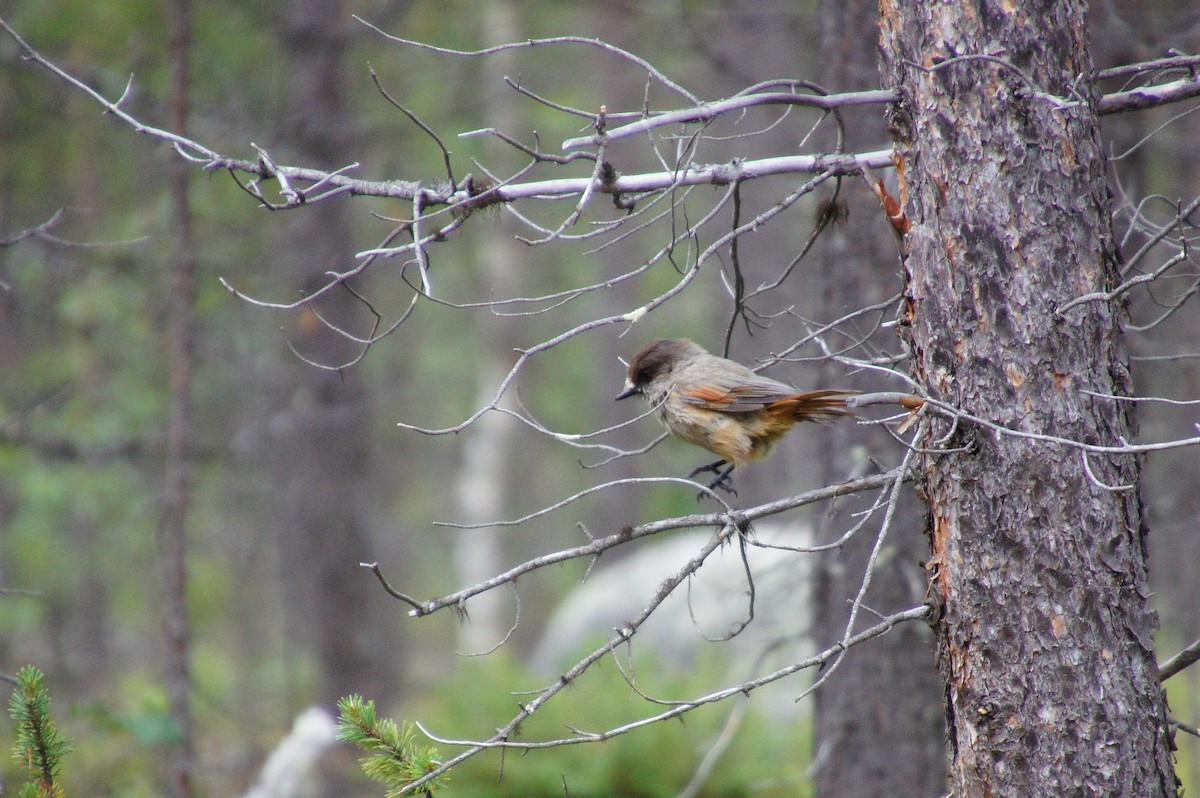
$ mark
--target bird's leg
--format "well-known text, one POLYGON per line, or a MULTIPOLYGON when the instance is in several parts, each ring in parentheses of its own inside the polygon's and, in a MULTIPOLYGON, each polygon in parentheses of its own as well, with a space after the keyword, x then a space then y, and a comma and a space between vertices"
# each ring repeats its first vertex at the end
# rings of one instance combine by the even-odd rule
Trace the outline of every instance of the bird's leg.
POLYGON ((702 473, 709 472, 714 474, 718 474, 723 466, 726 466, 728 461, 723 458, 712 463, 698 467, 688 474, 688 478, 691 479, 702 473))
POLYGON ((737 496, 736 490, 732 488, 730 476, 734 468, 733 464, 724 459, 696 468, 689 474, 689 478, 693 478, 699 474, 706 472, 714 473, 715 479, 706 486, 711 489, 720 489, 737 496))
POLYGON ((723 490, 735 496, 738 494, 732 486, 731 475, 734 469, 734 465, 730 463, 722 470, 717 473, 716 478, 707 487, 723 490))

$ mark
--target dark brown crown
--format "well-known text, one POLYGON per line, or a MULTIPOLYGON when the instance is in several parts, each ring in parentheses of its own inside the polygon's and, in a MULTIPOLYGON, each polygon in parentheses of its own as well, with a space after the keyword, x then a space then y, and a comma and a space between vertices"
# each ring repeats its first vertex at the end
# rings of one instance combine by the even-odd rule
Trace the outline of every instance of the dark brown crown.
POLYGON ((641 390, 657 377, 670 372, 681 357, 703 351, 699 346, 687 339, 660 339, 644 346, 634 357, 629 366, 628 375, 630 384, 636 389, 641 390))

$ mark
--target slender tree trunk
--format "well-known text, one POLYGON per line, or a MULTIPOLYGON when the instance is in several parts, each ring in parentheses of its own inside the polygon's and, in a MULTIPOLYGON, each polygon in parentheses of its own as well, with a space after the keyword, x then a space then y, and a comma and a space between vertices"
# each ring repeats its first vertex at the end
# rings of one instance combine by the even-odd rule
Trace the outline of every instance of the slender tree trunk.
MULTIPOLYGON (((508 466, 521 460, 513 448, 514 426, 511 419, 492 412, 463 434, 462 459, 454 490, 465 521, 481 524, 505 517, 508 506, 505 479, 508 466)), ((478 359, 475 407, 488 403, 511 364, 515 330, 514 319, 490 314, 478 317, 478 359)), ((477 250, 478 269, 497 296, 515 295, 522 255, 510 215, 503 215, 477 250)), ((454 564, 461 584, 473 584, 486 580, 504 568, 506 527, 496 527, 462 530, 454 544, 454 564)), ((512 618, 506 617, 510 597, 501 591, 493 591, 471 599, 469 621, 459 626, 460 650, 476 652, 491 649, 502 639, 512 618)), ((490 76, 497 74, 516 74, 520 69, 511 50, 479 65, 487 71, 479 79, 484 98, 483 118, 500 130, 520 130, 515 105, 490 76)), ((480 40, 489 45, 519 40, 519 12, 509 0, 488 0, 479 11, 480 40)))
MULTIPOLYGON (((934 643, 929 628, 908 624, 847 657, 816 695, 816 734, 813 777, 818 796, 936 796, 944 793, 946 781, 945 727, 937 707, 943 690, 934 666, 934 643)), ((845 182, 840 196, 847 204, 848 222, 825 229, 810 259, 825 266, 812 269, 820 283, 809 295, 818 298, 820 317, 836 317, 864 305, 884 302, 901 289, 896 243, 876 200, 861 181, 845 182)), ((877 0, 826 0, 821 7, 822 83, 831 92, 857 90, 878 80, 878 50, 871 46, 879 34, 879 16, 877 0)), ((904 487, 864 603, 878 613, 890 613, 923 603, 925 583, 919 562, 928 557, 922 533, 927 512, 911 487, 904 487)), ((840 640, 849 615, 849 601, 857 593, 876 541, 877 524, 864 529, 839 549, 823 554, 814 581, 814 631, 820 645, 840 640)), ((842 481, 869 467, 866 453, 894 448, 877 427, 838 423, 818 429, 824 484, 842 481)), ((858 521, 874 496, 839 499, 817 524, 821 543, 834 541, 858 521)), ((877 111, 846 110, 846 149, 853 152, 879 146, 877 111)), ((874 353, 898 350, 893 329, 881 329, 866 345, 874 353)), ((843 384, 843 367, 830 368, 821 384, 843 384)), ((859 387, 870 390, 878 378, 873 377, 859 387)), ((864 320, 860 327, 869 330, 872 320, 864 320)))
MULTIPOLYGON (((931 396, 1007 429, 1110 447, 1132 438, 1129 404, 1104 397, 1129 393, 1120 305, 1091 301, 1060 316, 1055 310, 1080 295, 1103 290, 1118 276, 1102 153, 1087 75, 1091 72, 1084 2, 906 3, 883 0, 883 51, 888 77, 903 99, 892 109, 904 208, 912 227, 904 238, 907 326, 915 375, 931 396)), ((1040 439, 1001 434, 965 420, 936 426, 923 443, 953 453, 925 456, 925 491, 931 506, 932 590, 943 611, 937 629, 952 753, 951 782, 957 796, 1175 796, 1171 741, 1154 656, 1155 616, 1147 604, 1146 537, 1138 496, 1139 464, 1132 455, 1094 454, 1040 439)))
MULTIPOLYGON (((192 385, 195 343, 195 244, 189 195, 191 165, 178 158, 171 160, 170 175, 172 214, 172 281, 169 302, 169 413, 165 456, 163 514, 160 535, 164 595, 163 619, 166 642, 165 676, 171 716, 179 731, 179 739, 173 748, 169 769, 173 794, 181 798, 193 795, 194 747, 190 708, 189 629, 186 590, 187 541, 186 537, 190 487, 189 451, 191 447, 192 385)), ((190 0, 169 0, 167 6, 169 33, 170 82, 168 92, 168 128, 186 136, 187 125, 191 34, 190 0)))
MULTIPOLYGON (((319 698, 328 705, 352 691, 382 699, 395 696, 397 687, 390 670, 400 659, 396 648, 380 639, 380 619, 388 610, 385 598, 358 563, 378 559, 371 549, 368 494, 372 415, 360 370, 329 371, 293 359, 285 366, 284 408, 273 422, 274 483, 282 487, 278 495, 279 528, 288 604, 290 639, 316 657, 320 668, 319 698)), ((289 106, 281 137, 294 147, 299 161, 336 169, 350 161, 354 134, 345 105, 347 27, 353 24, 344 3, 336 0, 291 0, 285 6, 285 48, 291 68, 287 90, 289 106)), ((355 263, 350 209, 344 197, 322 203, 319 209, 290 211, 284 220, 279 260, 302 295, 326 283, 328 271, 344 271, 355 263)), ((305 358, 331 367, 348 361, 358 349, 321 320, 364 335, 369 328, 369 313, 348 291, 336 290, 313 307, 289 318, 288 340, 305 358)))

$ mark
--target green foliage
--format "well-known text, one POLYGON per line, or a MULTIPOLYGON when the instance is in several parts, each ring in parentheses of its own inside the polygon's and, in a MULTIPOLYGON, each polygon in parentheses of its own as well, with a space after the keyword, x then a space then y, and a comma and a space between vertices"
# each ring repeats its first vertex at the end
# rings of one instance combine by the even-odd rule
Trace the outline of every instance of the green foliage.
MULTIPOLYGON (((734 704, 725 702, 692 711, 679 719, 658 723, 600 742, 587 742, 522 753, 495 751, 483 752, 454 768, 452 794, 474 798, 544 798, 618 796, 633 798, 667 798, 678 795, 691 780, 725 728, 734 704)), ((756 693, 752 705, 697 795, 703 798, 774 798, 811 796, 811 786, 805 774, 811 742, 809 725, 802 713, 786 717, 765 714, 771 698, 756 693)), ((404 712, 426 718, 439 732, 459 739, 488 737, 519 710, 547 680, 495 655, 465 662, 439 686, 435 701, 404 712)), ((662 704, 648 702, 633 691, 610 660, 597 663, 582 679, 553 698, 518 729, 516 740, 535 741, 572 737, 574 728, 597 733, 665 710, 662 704)), ((666 701, 704 694, 728 679, 726 653, 717 651, 686 668, 665 667, 646 656, 636 656, 632 672, 640 691, 666 701)))
MULTIPOLYGON (((414 728, 408 724, 397 725, 393 720, 377 718, 374 702, 352 694, 339 700, 339 738, 357 745, 372 755, 362 761, 363 771, 369 777, 388 786, 387 798, 400 795, 404 787, 433 770, 440 764, 435 749, 413 745, 414 728)), ((425 786, 425 794, 430 796, 443 780, 434 780, 425 786)))
POLYGON ((43 684, 43 674, 34 666, 25 666, 17 674, 17 684, 10 701, 10 714, 16 725, 16 740, 12 754, 28 770, 32 780, 22 787, 21 798, 61 798, 65 793, 57 779, 63 756, 71 750, 66 740, 61 737, 50 714, 50 696, 43 684))
POLYGON ((146 749, 177 744, 182 737, 179 725, 170 713, 168 700, 162 691, 148 692, 139 705, 128 709, 115 709, 98 701, 82 706, 80 712, 93 721, 98 730, 129 735, 139 748, 146 749))

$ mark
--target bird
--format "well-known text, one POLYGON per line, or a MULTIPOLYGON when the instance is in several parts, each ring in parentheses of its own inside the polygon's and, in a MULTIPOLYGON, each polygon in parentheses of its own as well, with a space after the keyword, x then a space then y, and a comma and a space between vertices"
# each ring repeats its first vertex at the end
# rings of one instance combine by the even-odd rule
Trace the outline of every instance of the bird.
POLYGON ((798 422, 854 415, 846 406, 846 399, 856 392, 829 388, 799 393, 790 385, 759 375, 740 363, 712 354, 691 340, 678 338, 654 340, 636 353, 629 365, 625 385, 616 401, 639 394, 649 402, 668 431, 675 437, 718 455, 722 459, 694 470, 689 476, 711 471, 716 477, 709 486, 732 491, 729 478, 734 468, 768 456, 776 442, 798 422))

